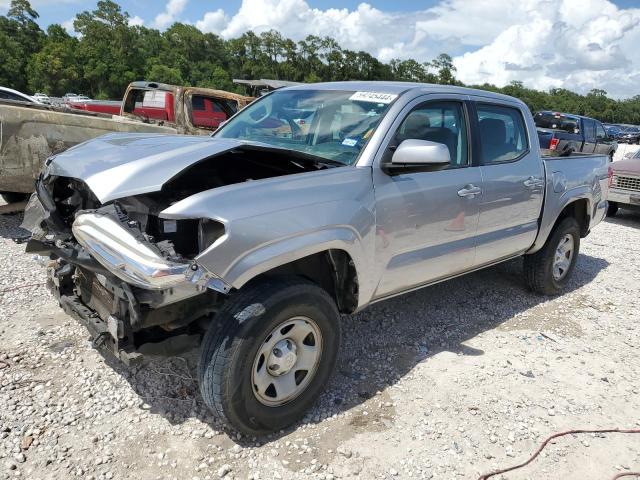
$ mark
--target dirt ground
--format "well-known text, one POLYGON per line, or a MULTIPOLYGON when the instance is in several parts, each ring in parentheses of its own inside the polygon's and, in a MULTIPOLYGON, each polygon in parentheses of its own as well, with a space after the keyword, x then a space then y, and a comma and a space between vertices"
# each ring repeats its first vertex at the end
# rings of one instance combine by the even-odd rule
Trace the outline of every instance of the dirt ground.
MULTIPOLYGON (((20 219, 17 215, 0 217, 0 478, 37 479, 327 479, 477 479, 481 473, 523 462, 549 434, 569 429, 640 428, 640 215, 624 211, 602 223, 583 241, 576 271, 566 294, 553 298, 534 295, 523 287, 521 261, 513 261, 379 304, 344 320, 344 344, 338 370, 327 392, 302 422, 279 434, 257 441, 224 432, 211 418, 199 397, 193 371, 197 356, 149 360, 133 370, 105 358, 89 345, 87 332, 61 311, 43 286, 45 269, 13 241, 20 219)), ((618 473, 640 470, 640 434, 584 434, 557 439, 531 465, 497 479, 608 479, 618 473)))

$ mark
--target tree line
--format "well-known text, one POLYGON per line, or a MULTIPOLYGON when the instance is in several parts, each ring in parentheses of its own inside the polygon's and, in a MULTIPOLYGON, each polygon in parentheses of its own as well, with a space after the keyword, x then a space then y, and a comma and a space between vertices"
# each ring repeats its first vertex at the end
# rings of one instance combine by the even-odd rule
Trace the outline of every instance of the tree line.
MULTIPOLYGON (((267 78, 306 82, 350 80, 395 80, 460 85, 451 57, 444 53, 431 61, 422 63, 412 59, 395 59, 385 64, 366 52, 344 49, 332 38, 309 35, 303 40, 296 42, 273 30, 258 34, 250 31, 237 38, 226 40, 215 34, 202 32, 192 25, 175 23, 165 31, 129 24, 130 15, 112 0, 99 0, 94 11, 84 11, 76 15, 73 23, 77 36, 70 35, 61 25, 52 24, 44 32, 37 22, 39 16, 28 0, 12 0, 7 14, 0 17, 0 51, 3 58, 0 62, 0 85, 31 93, 36 91, 59 97, 67 92, 81 93, 100 99, 121 97, 129 82, 137 80, 150 80, 173 84, 216 88, 244 93, 241 86, 232 83, 233 78, 250 79, 267 78)), ((502 88, 489 84, 469 86, 514 96, 524 101, 532 111, 547 109, 591 116, 606 122, 640 124, 640 95, 622 101, 609 98, 604 90, 595 89, 584 95, 560 88, 543 91, 528 88, 521 82, 513 82, 502 88)))

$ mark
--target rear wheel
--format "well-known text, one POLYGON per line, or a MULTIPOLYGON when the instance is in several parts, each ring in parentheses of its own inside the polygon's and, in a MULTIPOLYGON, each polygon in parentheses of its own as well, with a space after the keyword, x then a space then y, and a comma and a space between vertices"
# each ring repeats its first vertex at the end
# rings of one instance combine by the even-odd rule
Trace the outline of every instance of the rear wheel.
POLYGON ((217 315, 203 339, 199 368, 200 389, 204 400, 215 416, 228 425, 247 435, 258 435, 282 429, 300 419, 322 392, 334 369, 340 345, 340 333, 339 314, 334 301, 323 289, 301 278, 267 280, 242 290, 228 300, 217 315))
POLYGON ((546 295, 556 295, 564 288, 572 273, 579 253, 580 241, 580 228, 575 218, 564 218, 557 226, 541 250, 533 254, 524 256, 524 272, 527 285, 535 292, 546 295))
POLYGON ((618 204, 614 202, 609 202, 606 214, 607 217, 614 217, 616 214, 619 208, 618 204))

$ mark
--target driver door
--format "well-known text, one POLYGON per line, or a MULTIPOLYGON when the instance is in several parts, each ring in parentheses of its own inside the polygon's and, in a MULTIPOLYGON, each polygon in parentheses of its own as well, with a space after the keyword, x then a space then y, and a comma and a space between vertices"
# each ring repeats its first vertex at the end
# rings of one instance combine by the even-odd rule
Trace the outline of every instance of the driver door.
POLYGON ((479 167, 472 164, 467 107, 462 99, 448 99, 418 103, 405 114, 387 145, 381 161, 389 161, 394 150, 403 140, 412 139, 428 140, 448 145, 451 161, 449 167, 443 170, 406 173, 391 176, 383 172, 379 167, 374 169, 377 226, 376 243, 376 260, 381 276, 375 296, 379 298, 390 295, 460 273, 471 268, 474 261, 480 198, 482 194, 482 179, 479 167))

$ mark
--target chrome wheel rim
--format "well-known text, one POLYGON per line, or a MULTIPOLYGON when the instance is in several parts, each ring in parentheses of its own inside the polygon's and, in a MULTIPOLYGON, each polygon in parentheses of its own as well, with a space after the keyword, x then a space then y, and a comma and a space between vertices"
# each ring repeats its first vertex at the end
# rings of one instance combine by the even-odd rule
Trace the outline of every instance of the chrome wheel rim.
POLYGON ((560 280, 564 278, 569 270, 574 253, 574 240, 572 235, 566 234, 561 239, 555 253, 553 265, 553 276, 555 280, 560 280))
POLYGON ((322 353, 322 336, 319 328, 315 321, 307 317, 298 316, 283 322, 275 328, 267 335, 259 348, 253 363, 251 380, 254 394, 257 400, 265 405, 273 407, 282 405, 293 400, 303 392, 312 380, 316 373, 322 353))

